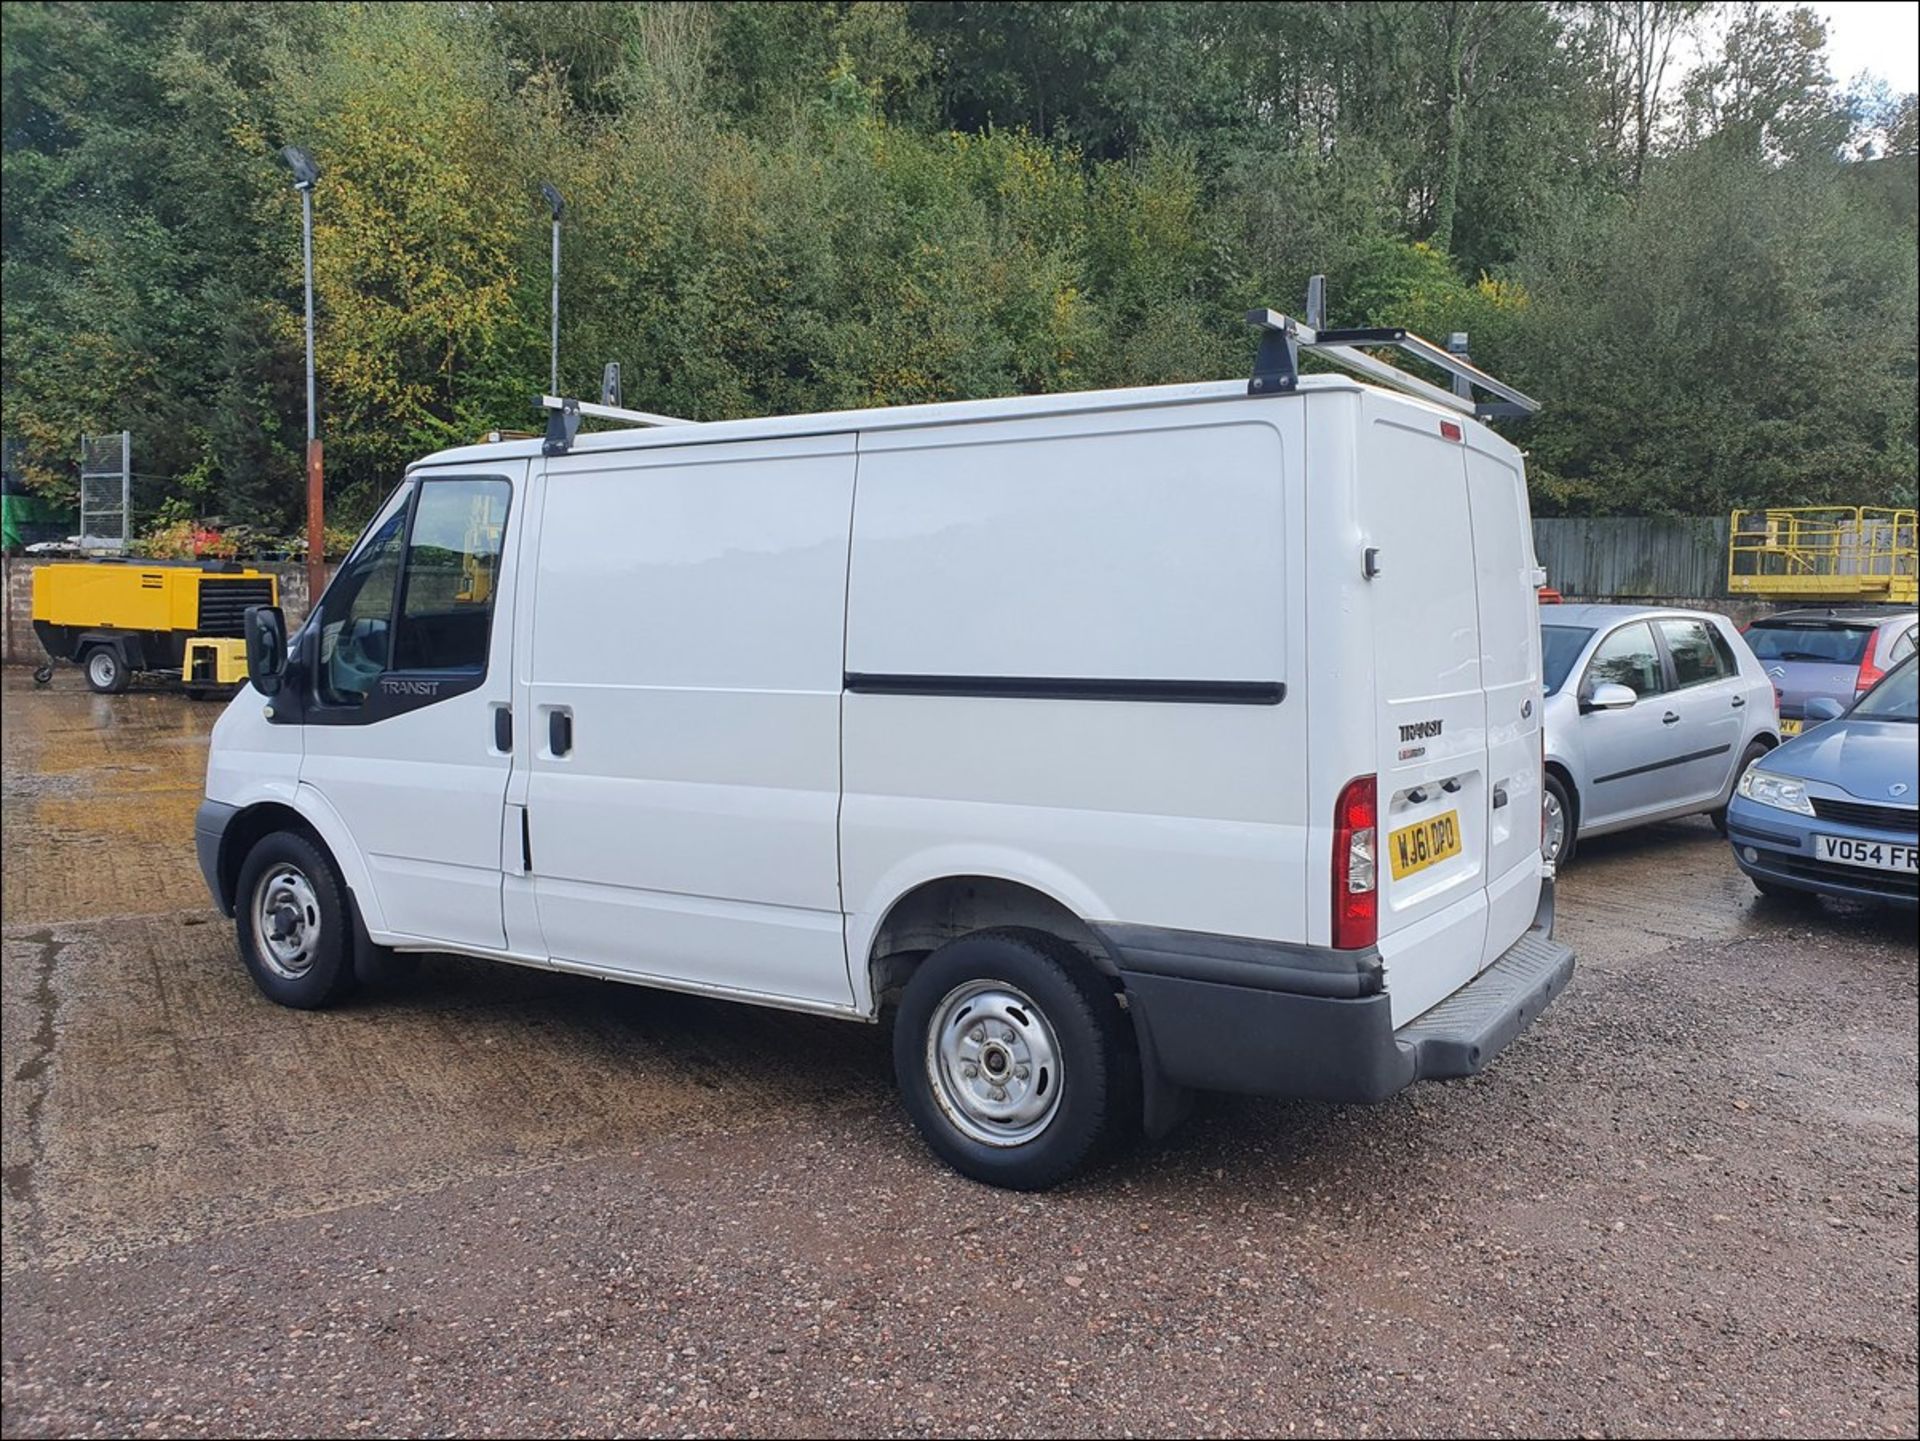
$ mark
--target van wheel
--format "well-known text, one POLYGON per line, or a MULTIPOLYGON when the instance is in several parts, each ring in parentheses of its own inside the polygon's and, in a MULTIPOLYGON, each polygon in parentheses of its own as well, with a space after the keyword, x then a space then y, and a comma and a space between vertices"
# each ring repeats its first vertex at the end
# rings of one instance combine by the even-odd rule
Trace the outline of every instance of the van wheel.
POLYGON ((241 869, 237 890, 236 925, 241 956, 259 991, 278 1004, 297 1009, 321 1009, 343 999, 355 985, 353 930, 345 889, 330 859, 306 837, 285 831, 269 834, 253 847, 241 869))
MULTIPOLYGON (((1753 741, 1746 749, 1733 776, 1732 787, 1736 788, 1749 767, 1769 753, 1770 748, 1763 741, 1753 741)), ((1727 834, 1727 807, 1721 806, 1710 812, 1709 817, 1716 830, 1723 836, 1727 834)), ((1733 793, 1730 787, 1729 799, 1733 793)))
POLYGON ((1542 857, 1558 867, 1569 864, 1573 859, 1577 845, 1577 813, 1566 788, 1557 776, 1550 773, 1545 776, 1542 857))
POLYGON ((953 1168, 978 1181, 1018 1190, 1043 1190, 1072 1176, 1104 1142, 1122 1133, 1128 1108, 1138 1091, 1137 1064, 1115 999, 1071 946, 1046 933, 1006 929, 973 933, 942 946, 915 969, 905 990, 892 1039, 896 1074, 908 1112, 930 1147, 953 1168))
POLYGON ((118 694, 127 691, 130 681, 130 672, 117 650, 109 645, 99 645, 92 648, 84 658, 83 669, 89 687, 98 694, 118 694))

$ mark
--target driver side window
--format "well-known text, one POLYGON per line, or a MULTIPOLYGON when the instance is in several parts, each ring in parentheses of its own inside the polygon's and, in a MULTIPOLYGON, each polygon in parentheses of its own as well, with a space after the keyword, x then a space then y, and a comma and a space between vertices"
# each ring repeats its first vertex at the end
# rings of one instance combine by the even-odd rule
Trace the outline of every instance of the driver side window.
POLYGON ((320 629, 320 659, 318 685, 321 700, 327 705, 360 705, 388 663, 391 619, 396 586, 400 575, 408 506, 401 503, 370 537, 327 593, 320 629))
POLYGON ((1640 699, 1666 690, 1665 675, 1650 626, 1645 622, 1635 622, 1615 631, 1596 647, 1586 673, 1586 689, 1604 683, 1615 683, 1631 688, 1640 699))

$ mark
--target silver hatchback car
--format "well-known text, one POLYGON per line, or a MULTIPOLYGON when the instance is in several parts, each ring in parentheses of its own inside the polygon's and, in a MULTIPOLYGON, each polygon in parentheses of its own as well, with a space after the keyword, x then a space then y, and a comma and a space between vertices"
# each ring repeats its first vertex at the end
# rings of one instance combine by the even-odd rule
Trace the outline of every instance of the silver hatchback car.
POLYGON ((1781 742, 1776 697, 1770 678, 1730 620, 1714 613, 1616 605, 1557 605, 1542 608, 1546 788, 1542 854, 1560 865, 1571 860, 1579 838, 1705 811, 1724 829, 1725 807, 1745 767, 1781 742))

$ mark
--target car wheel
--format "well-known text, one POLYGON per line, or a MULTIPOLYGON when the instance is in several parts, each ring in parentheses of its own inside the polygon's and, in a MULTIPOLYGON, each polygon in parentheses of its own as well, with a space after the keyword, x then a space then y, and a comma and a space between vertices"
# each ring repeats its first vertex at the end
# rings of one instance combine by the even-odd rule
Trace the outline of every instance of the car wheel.
MULTIPOLYGON (((1760 741, 1753 741, 1743 753, 1733 777, 1732 787, 1729 792, 1730 797, 1749 767, 1769 753, 1770 747, 1760 741)), ((1716 829, 1723 837, 1727 832, 1727 808, 1723 806, 1710 811, 1709 818, 1716 829)))
POLYGON ((84 658, 83 669, 88 686, 98 694, 118 694, 126 691, 130 682, 130 672, 118 651, 111 645, 98 645, 91 649, 84 658))
POLYGON ((1125 1134, 1139 1091, 1137 1059, 1114 993, 1070 945, 1046 933, 1008 929, 972 933, 942 946, 915 969, 905 990, 892 1037, 895 1068, 906 1109, 929 1146, 956 1171, 988 1184, 1020 1190, 1042 1190, 1069 1178, 1106 1143, 1125 1134))
POLYGON ((305 836, 283 831, 270 834, 254 845, 241 869, 237 888, 236 929, 242 958, 259 991, 278 1004, 297 1009, 321 1009, 342 999, 355 987, 354 932, 346 889, 329 857, 305 836))
POLYGON ((1542 857, 1558 867, 1570 864, 1577 847, 1577 813, 1566 787, 1558 777, 1550 773, 1546 776, 1543 803, 1542 857))

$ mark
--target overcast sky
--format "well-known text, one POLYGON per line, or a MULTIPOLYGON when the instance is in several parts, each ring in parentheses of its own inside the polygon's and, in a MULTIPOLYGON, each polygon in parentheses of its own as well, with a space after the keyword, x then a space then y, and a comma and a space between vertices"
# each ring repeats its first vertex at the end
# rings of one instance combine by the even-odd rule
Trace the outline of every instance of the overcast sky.
POLYGON ((1828 47, 1836 80, 1847 84, 1863 70, 1873 73, 1898 92, 1911 92, 1920 87, 1920 4, 1902 0, 1813 0, 1810 6, 1827 21, 1828 47))

